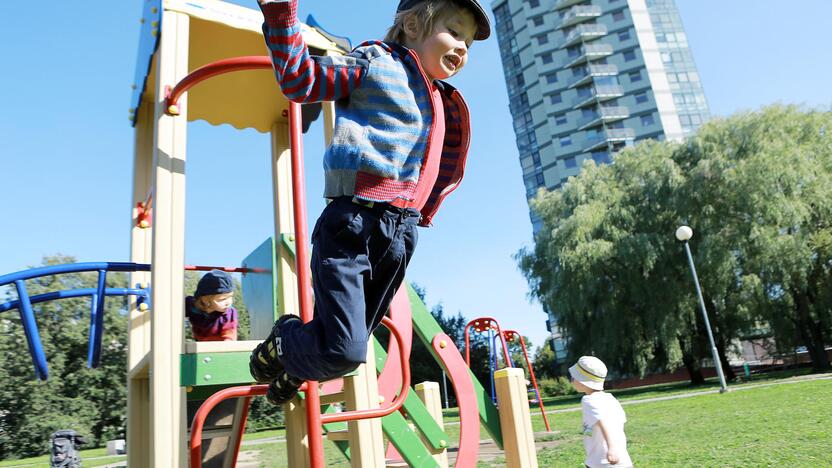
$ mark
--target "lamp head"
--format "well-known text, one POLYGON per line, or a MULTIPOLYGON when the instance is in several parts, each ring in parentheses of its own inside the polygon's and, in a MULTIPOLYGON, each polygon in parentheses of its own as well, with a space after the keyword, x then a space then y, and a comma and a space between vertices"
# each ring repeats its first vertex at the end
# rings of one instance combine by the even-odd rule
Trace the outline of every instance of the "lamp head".
POLYGON ((678 228, 675 233, 676 238, 680 241, 685 242, 692 238, 693 234, 693 230, 688 226, 683 225, 678 228))

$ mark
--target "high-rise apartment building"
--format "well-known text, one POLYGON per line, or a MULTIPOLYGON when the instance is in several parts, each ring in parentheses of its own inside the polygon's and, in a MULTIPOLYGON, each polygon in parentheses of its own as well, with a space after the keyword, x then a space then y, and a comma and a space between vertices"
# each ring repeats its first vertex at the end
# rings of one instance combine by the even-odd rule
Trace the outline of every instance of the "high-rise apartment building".
MULTIPOLYGON (((616 152, 643 139, 680 140, 694 132, 709 116, 708 106, 674 0, 494 0, 492 5, 527 198, 533 198, 540 187, 557 191, 569 177, 578 174, 584 161, 591 159, 600 164, 609 163, 616 152)), ((565 343, 552 310, 546 310, 548 327, 552 334, 552 348, 561 367, 566 356, 565 343)), ((530 209, 533 231, 537 232, 543 223, 530 209)))
MULTIPOLYGON (((694 132, 709 116, 709 110, 674 0, 495 0, 492 5, 527 198, 532 198, 541 187, 556 191, 571 176, 578 174, 584 161, 591 159, 600 164, 609 163, 616 152, 643 139, 680 140, 694 132)), ((542 226, 540 220, 530 211, 534 232, 542 226)))

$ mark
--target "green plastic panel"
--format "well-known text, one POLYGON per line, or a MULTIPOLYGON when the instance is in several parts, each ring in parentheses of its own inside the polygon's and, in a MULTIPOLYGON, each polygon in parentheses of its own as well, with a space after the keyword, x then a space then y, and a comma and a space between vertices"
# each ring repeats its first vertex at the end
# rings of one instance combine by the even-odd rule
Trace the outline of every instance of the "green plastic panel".
MULTIPOLYGON (((441 363, 434 351, 431 343, 434 336, 444 332, 411 286, 407 284, 412 313, 414 330, 421 340, 437 361, 441 363)), ((497 445, 502 449, 503 443, 498 410, 491 401, 490 394, 486 392, 474 374, 469 370, 478 401, 480 420, 497 445)))
POLYGON ((181 359, 180 386, 191 387, 237 384, 241 385, 251 383, 252 378, 249 372, 249 362, 250 352, 233 352, 229 353, 208 353, 186 354, 179 355, 181 359))
POLYGON ((277 288, 275 243, 271 236, 243 260, 242 267, 257 270, 247 272, 242 275, 242 289, 243 297, 250 319, 250 340, 263 340, 268 336, 277 316, 277 299, 276 292, 277 288))

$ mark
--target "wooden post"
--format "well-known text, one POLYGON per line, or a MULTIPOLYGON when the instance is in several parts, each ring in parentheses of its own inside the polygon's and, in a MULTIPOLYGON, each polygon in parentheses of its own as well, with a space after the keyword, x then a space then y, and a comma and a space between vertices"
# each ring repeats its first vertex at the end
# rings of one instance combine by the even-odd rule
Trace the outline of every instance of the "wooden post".
MULTIPOLYGON (((148 364, 147 357, 150 351, 150 326, 151 312, 138 310, 135 298, 130 298, 128 317, 128 365, 127 444, 134 449, 128 452, 128 465, 133 466, 149 466, 150 442, 148 435, 150 420, 149 381, 145 375, 139 375, 148 364)), ((152 251, 152 228, 143 229, 136 226, 135 222, 138 214, 137 204, 144 201, 151 189, 154 131, 154 106, 150 98, 146 97, 142 105, 136 112, 134 170, 133 171, 133 191, 131 209, 131 261, 137 263, 150 263, 152 251)), ((150 284, 150 272, 134 272, 130 274, 129 287, 133 287, 137 284, 150 284)))
POLYGON ((189 16, 180 13, 163 11, 161 38, 157 54, 157 71, 155 97, 155 115, 156 130, 153 154, 153 171, 154 200, 152 266, 152 304, 150 369, 150 393, 152 413, 151 446, 151 468, 164 468, 187 465, 185 389, 180 387, 180 361, 177 357, 183 353, 184 289, 185 162, 187 121, 187 95, 180 100, 181 116, 166 116, 165 87, 174 85, 188 74, 189 16))
POLYGON ((494 373, 506 463, 507 468, 521 467, 526 468, 536 468, 538 465, 530 414, 527 388, 523 368, 504 368, 494 373))
MULTIPOLYGON (((442 430, 444 431, 440 390, 438 382, 423 382, 415 385, 415 390, 418 396, 422 401, 430 414, 442 430)), ((421 437, 429 451, 433 454, 433 458, 440 467, 444 468, 448 467, 447 449, 433 450, 430 445, 420 433, 421 437)))
MULTIPOLYGON (((363 467, 385 466, 384 446, 380 418, 348 421, 348 438, 350 449, 351 466, 358 468, 363 467)), ((373 346, 368 346, 367 363, 359 366, 355 373, 344 377, 344 397, 347 411, 378 408, 380 404, 375 366, 375 354, 373 346)))

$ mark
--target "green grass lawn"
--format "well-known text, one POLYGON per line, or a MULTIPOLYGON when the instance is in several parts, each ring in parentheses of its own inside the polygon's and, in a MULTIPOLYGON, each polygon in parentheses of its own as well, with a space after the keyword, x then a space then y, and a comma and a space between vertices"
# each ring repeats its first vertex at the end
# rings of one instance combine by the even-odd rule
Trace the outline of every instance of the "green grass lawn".
MULTIPOLYGON (((628 419, 626 430, 630 454, 636 466, 696 466, 742 467, 761 466, 794 467, 832 467, 832 413, 829 402, 832 397, 832 380, 818 380, 733 391, 723 395, 713 394, 624 406, 628 419)), ((582 466, 584 455, 580 428, 581 412, 553 414, 558 447, 542 450, 537 457, 541 466, 582 466)), ((543 431, 542 417, 533 415, 534 431, 543 431)), ((500 466, 499 460, 494 463, 481 463, 480 466, 500 466)))
MULTIPOLYGON (((816 380, 738 390, 743 385, 734 385, 735 390, 725 394, 708 394, 694 397, 626 405, 628 423, 626 427, 630 454, 637 466, 715 466, 724 467, 757 466, 809 467, 832 466, 832 413, 829 409, 832 398, 832 380, 816 380)), ((584 452, 580 430, 581 412, 575 411, 547 415, 556 433, 544 437, 560 442, 556 447, 540 450, 538 458, 540 467, 574 467, 583 465, 584 452)), ((243 450, 261 450, 262 467, 287 467, 284 442, 244 446, 243 450)), ((623 401, 685 393, 673 387, 626 393, 620 397, 623 401)), ((327 466, 349 466, 332 443, 325 442, 327 466)), ((533 430, 545 431, 541 414, 532 412, 533 430)), ((445 428, 451 440, 458 440, 459 425, 450 425, 445 428)), ((579 408, 579 401, 571 397, 568 402, 556 405, 560 409, 579 408)), ((490 462, 479 462, 481 467, 504 466, 504 461, 498 459, 490 462)), ((704 389, 687 387, 688 392, 704 389)), ((484 430, 480 438, 487 438, 484 430)))
MULTIPOLYGON (((726 394, 707 394, 685 398, 625 405, 628 421, 626 428, 631 456, 637 466, 717 466, 724 467, 757 466, 819 467, 832 466, 832 410, 832 380, 804 381, 742 389, 749 386, 776 383, 776 379, 795 375, 790 373, 729 386, 733 390, 726 394)), ((584 453, 580 431, 581 411, 568 411, 547 415, 556 433, 544 436, 559 443, 556 447, 541 450, 538 456, 539 466, 582 466, 584 453)), ((623 402, 716 389, 719 383, 711 380, 702 386, 692 387, 686 384, 666 384, 611 392, 623 402)), ((285 441, 242 446, 243 451, 258 451, 262 467, 287 467, 285 441)), ((125 456, 100 458, 105 456, 105 450, 100 448, 82 451, 85 467, 94 467, 125 460, 125 456)), ((567 410, 580 408, 579 397, 569 396, 544 400, 547 410, 567 410)), ((21 460, 0 461, 0 468, 16 466, 48 467, 48 456, 21 460)), ((350 466, 331 442, 325 441, 327 466, 350 466)), ((284 436, 283 429, 246 434, 245 441, 284 436)), ((532 422, 535 432, 545 431, 543 421, 535 405, 532 409, 532 422)), ((452 441, 458 440, 459 425, 448 425, 445 430, 452 441)), ((445 416, 446 424, 459 421, 455 411, 450 409, 445 416)), ((489 462, 480 462, 481 467, 503 466, 500 459, 489 462)), ((488 437, 483 429, 481 438, 488 437)))

